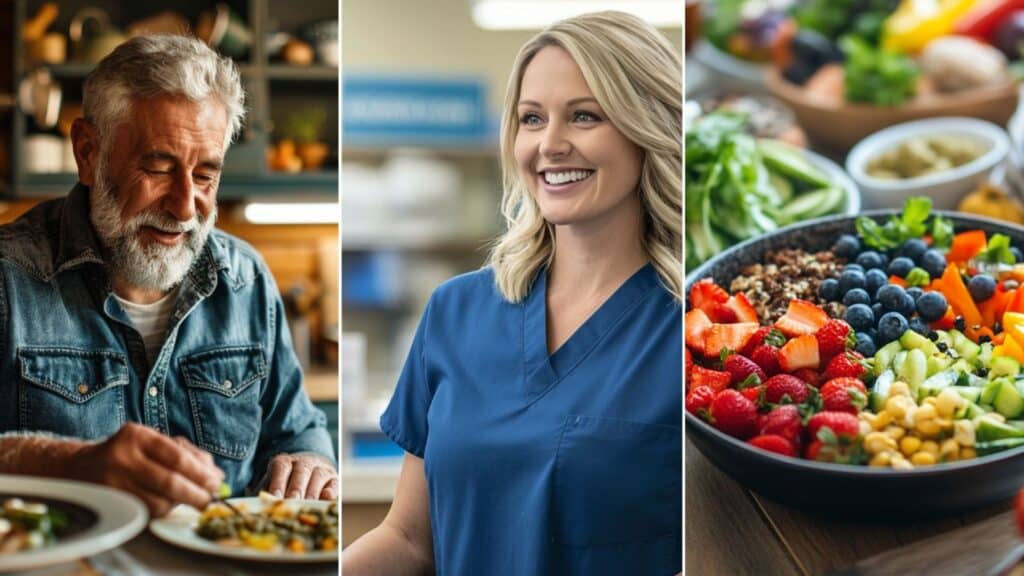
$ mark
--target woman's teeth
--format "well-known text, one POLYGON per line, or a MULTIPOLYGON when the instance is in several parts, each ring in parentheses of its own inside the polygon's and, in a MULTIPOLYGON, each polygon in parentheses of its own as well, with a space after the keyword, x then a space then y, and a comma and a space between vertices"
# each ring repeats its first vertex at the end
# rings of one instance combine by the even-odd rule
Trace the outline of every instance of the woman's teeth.
POLYGON ((582 180, 590 176, 594 172, 591 170, 569 170, 571 171, 554 172, 548 171, 544 172, 544 180, 549 184, 557 185, 582 180))

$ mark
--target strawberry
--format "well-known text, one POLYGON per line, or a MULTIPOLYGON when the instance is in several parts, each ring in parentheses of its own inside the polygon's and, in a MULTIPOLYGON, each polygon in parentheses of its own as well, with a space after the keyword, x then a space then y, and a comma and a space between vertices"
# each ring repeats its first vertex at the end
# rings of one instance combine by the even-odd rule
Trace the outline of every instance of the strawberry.
POLYGON ((706 332, 712 325, 711 321, 703 310, 695 308, 686 313, 684 318, 685 328, 685 340, 688 347, 702 354, 705 354, 705 336, 706 332))
POLYGON ((764 385, 757 385, 744 388, 740 390, 742 395, 753 402, 758 407, 762 406, 764 402, 764 385))
POLYGON ((713 322, 727 324, 736 323, 738 318, 734 310, 730 308, 725 304, 716 302, 710 304, 707 312, 709 317, 713 322))
POLYGON ((830 320, 825 311, 813 303, 798 299, 792 299, 789 304, 786 313, 775 322, 775 327, 784 334, 790 337, 814 334, 830 320))
POLYGON ((818 341, 819 353, 822 359, 830 358, 846 350, 848 337, 850 333, 850 327, 846 322, 836 319, 830 319, 814 334, 818 341))
POLYGON ((817 388, 820 382, 820 376, 818 372, 809 368, 802 368, 795 371, 792 375, 800 379, 806 383, 817 388))
POLYGON ((844 377, 854 378, 858 378, 866 372, 866 368, 861 363, 863 356, 855 352, 839 353, 834 356, 825 369, 823 378, 826 381, 844 377))
POLYGON ((738 351, 745 356, 750 357, 755 349, 763 344, 765 339, 772 330, 772 326, 761 326, 751 337, 746 346, 742 350, 738 351))
POLYGON ((729 299, 729 295, 724 289, 719 286, 710 278, 705 278, 693 284, 690 291, 689 296, 691 307, 701 309, 709 315, 714 303, 718 303, 725 304, 729 299))
POLYGON ((729 373, 705 368, 696 364, 691 368, 691 372, 688 389, 691 390, 700 386, 706 386, 717 392, 728 387, 731 378, 729 373))
POLYGON ((867 404, 867 391, 865 386, 858 378, 844 377, 829 379, 822 387, 820 391, 824 410, 857 414, 867 404))
POLYGON ((731 310, 739 322, 760 322, 756 311, 744 293, 737 293, 729 298, 724 306, 731 310))
POLYGON ((765 415, 760 424, 760 434, 765 435, 771 434, 780 436, 786 439, 795 447, 799 446, 803 426, 799 409, 794 405, 780 405, 765 415))
POLYGON ((819 460, 819 456, 824 443, 820 440, 813 440, 807 447, 804 453, 804 458, 811 460, 819 460))
POLYGON ((758 414, 755 404, 737 391, 732 389, 725 389, 718 393, 711 404, 711 414, 713 426, 730 435, 743 439, 750 437, 756 432, 758 414))
POLYGON ((713 389, 707 386, 696 386, 686 395, 685 402, 685 407, 687 411, 701 418, 706 419, 710 407, 714 399, 716 393, 713 389))
POLYGON ((755 323, 711 324, 705 335, 704 350, 706 357, 718 357, 724 348, 734 351, 742 349, 753 334, 757 331, 759 325, 755 323))
POLYGON ((755 363, 751 360, 739 354, 731 354, 726 359, 724 363, 724 370, 730 374, 731 378, 731 384, 736 385, 744 382, 752 375, 757 375, 758 383, 766 381, 766 376, 762 369, 755 363))
POLYGON ((765 383, 765 397, 766 401, 773 404, 777 404, 783 401, 783 396, 788 396, 790 404, 799 404, 805 401, 809 395, 808 386, 805 382, 794 376, 786 374, 778 374, 768 379, 765 383))
POLYGON ((818 369, 820 360, 817 341, 813 334, 807 334, 791 339, 779 350, 779 362, 781 369, 785 372, 791 373, 801 368, 818 369))
POLYGON ((793 445, 787 439, 775 434, 762 434, 751 439, 747 442, 764 450, 792 457, 796 457, 796 451, 793 445))
POLYGON ((767 376, 772 376, 782 371, 779 364, 778 351, 775 347, 766 344, 762 344, 753 350, 749 355, 752 361, 758 365, 767 376))
POLYGON ((1024 537, 1024 487, 1018 493, 1015 499, 1015 516, 1017 525, 1018 535, 1024 537))
POLYGON ((848 441, 855 440, 859 433, 859 426, 857 416, 846 412, 822 411, 812 416, 807 423, 807 430, 811 438, 821 440, 819 436, 819 431, 823 428, 829 428, 834 436, 838 439, 844 439, 848 441))

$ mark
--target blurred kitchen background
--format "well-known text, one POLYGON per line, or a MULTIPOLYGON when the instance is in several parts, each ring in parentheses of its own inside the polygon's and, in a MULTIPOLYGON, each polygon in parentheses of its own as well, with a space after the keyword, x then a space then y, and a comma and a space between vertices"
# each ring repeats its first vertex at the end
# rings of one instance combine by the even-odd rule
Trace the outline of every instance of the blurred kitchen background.
POLYGON ((218 198, 220 205, 218 226, 251 242, 264 256, 284 296, 296 349, 306 371, 305 385, 315 403, 327 413, 332 434, 336 434, 338 418, 338 298, 339 254, 337 217, 339 135, 338 8, 337 0, 234 0, 223 4, 207 0, 87 1, 0 0, 0 223, 12 220, 41 200, 65 195, 78 180, 68 135, 72 120, 81 115, 82 83, 94 65, 120 43, 133 35, 158 32, 193 33, 237 61, 247 94, 247 115, 243 132, 227 154, 218 198))
POLYGON ((507 78, 519 47, 547 24, 570 15, 613 7, 637 12, 658 26, 682 50, 682 1, 624 2, 536 0, 433 0, 427 3, 398 0, 343 0, 343 22, 342 285, 342 357, 343 546, 380 522, 391 504, 403 451, 382 434, 377 421, 391 396, 425 303, 436 286, 454 275, 479 268, 485 261, 488 245, 504 228, 499 213, 501 186, 498 156, 499 121, 507 78))

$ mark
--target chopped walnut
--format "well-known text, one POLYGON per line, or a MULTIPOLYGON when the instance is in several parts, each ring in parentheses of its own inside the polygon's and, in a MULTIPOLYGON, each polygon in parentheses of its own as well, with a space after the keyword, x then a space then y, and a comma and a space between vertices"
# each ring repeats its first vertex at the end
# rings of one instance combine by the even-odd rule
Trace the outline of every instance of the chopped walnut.
POLYGON ((741 270, 741 275, 733 279, 730 285, 730 293, 743 292, 751 302, 763 322, 772 323, 785 314, 790 301, 795 298, 809 301, 818 304, 833 318, 841 318, 846 309, 840 302, 827 302, 818 296, 819 285, 824 279, 838 277, 844 261, 829 251, 810 253, 800 249, 786 249, 766 255, 765 264, 749 265, 741 270))

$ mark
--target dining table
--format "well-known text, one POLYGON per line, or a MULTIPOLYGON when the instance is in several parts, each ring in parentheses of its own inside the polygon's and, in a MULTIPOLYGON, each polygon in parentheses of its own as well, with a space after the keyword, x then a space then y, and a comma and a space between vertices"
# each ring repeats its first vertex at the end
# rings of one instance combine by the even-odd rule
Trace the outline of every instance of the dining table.
MULTIPOLYGON (((297 576, 337 576, 339 569, 338 561, 322 563, 280 563, 264 561, 246 561, 229 559, 181 549, 159 540, 146 529, 135 537, 119 547, 74 561, 17 573, 21 576, 297 576)), ((0 557, 0 573, 2 573, 2 557, 0 557)))
POLYGON ((940 518, 881 517, 867 521, 851 521, 828 516, 824 510, 800 510, 772 501, 741 485, 712 464, 691 441, 687 441, 685 449, 685 574, 689 576, 774 576, 778 575, 891 576, 935 575, 940 576, 996 576, 1005 572, 1001 569, 1019 553, 1022 539, 1018 534, 1010 499, 980 509, 940 518))

